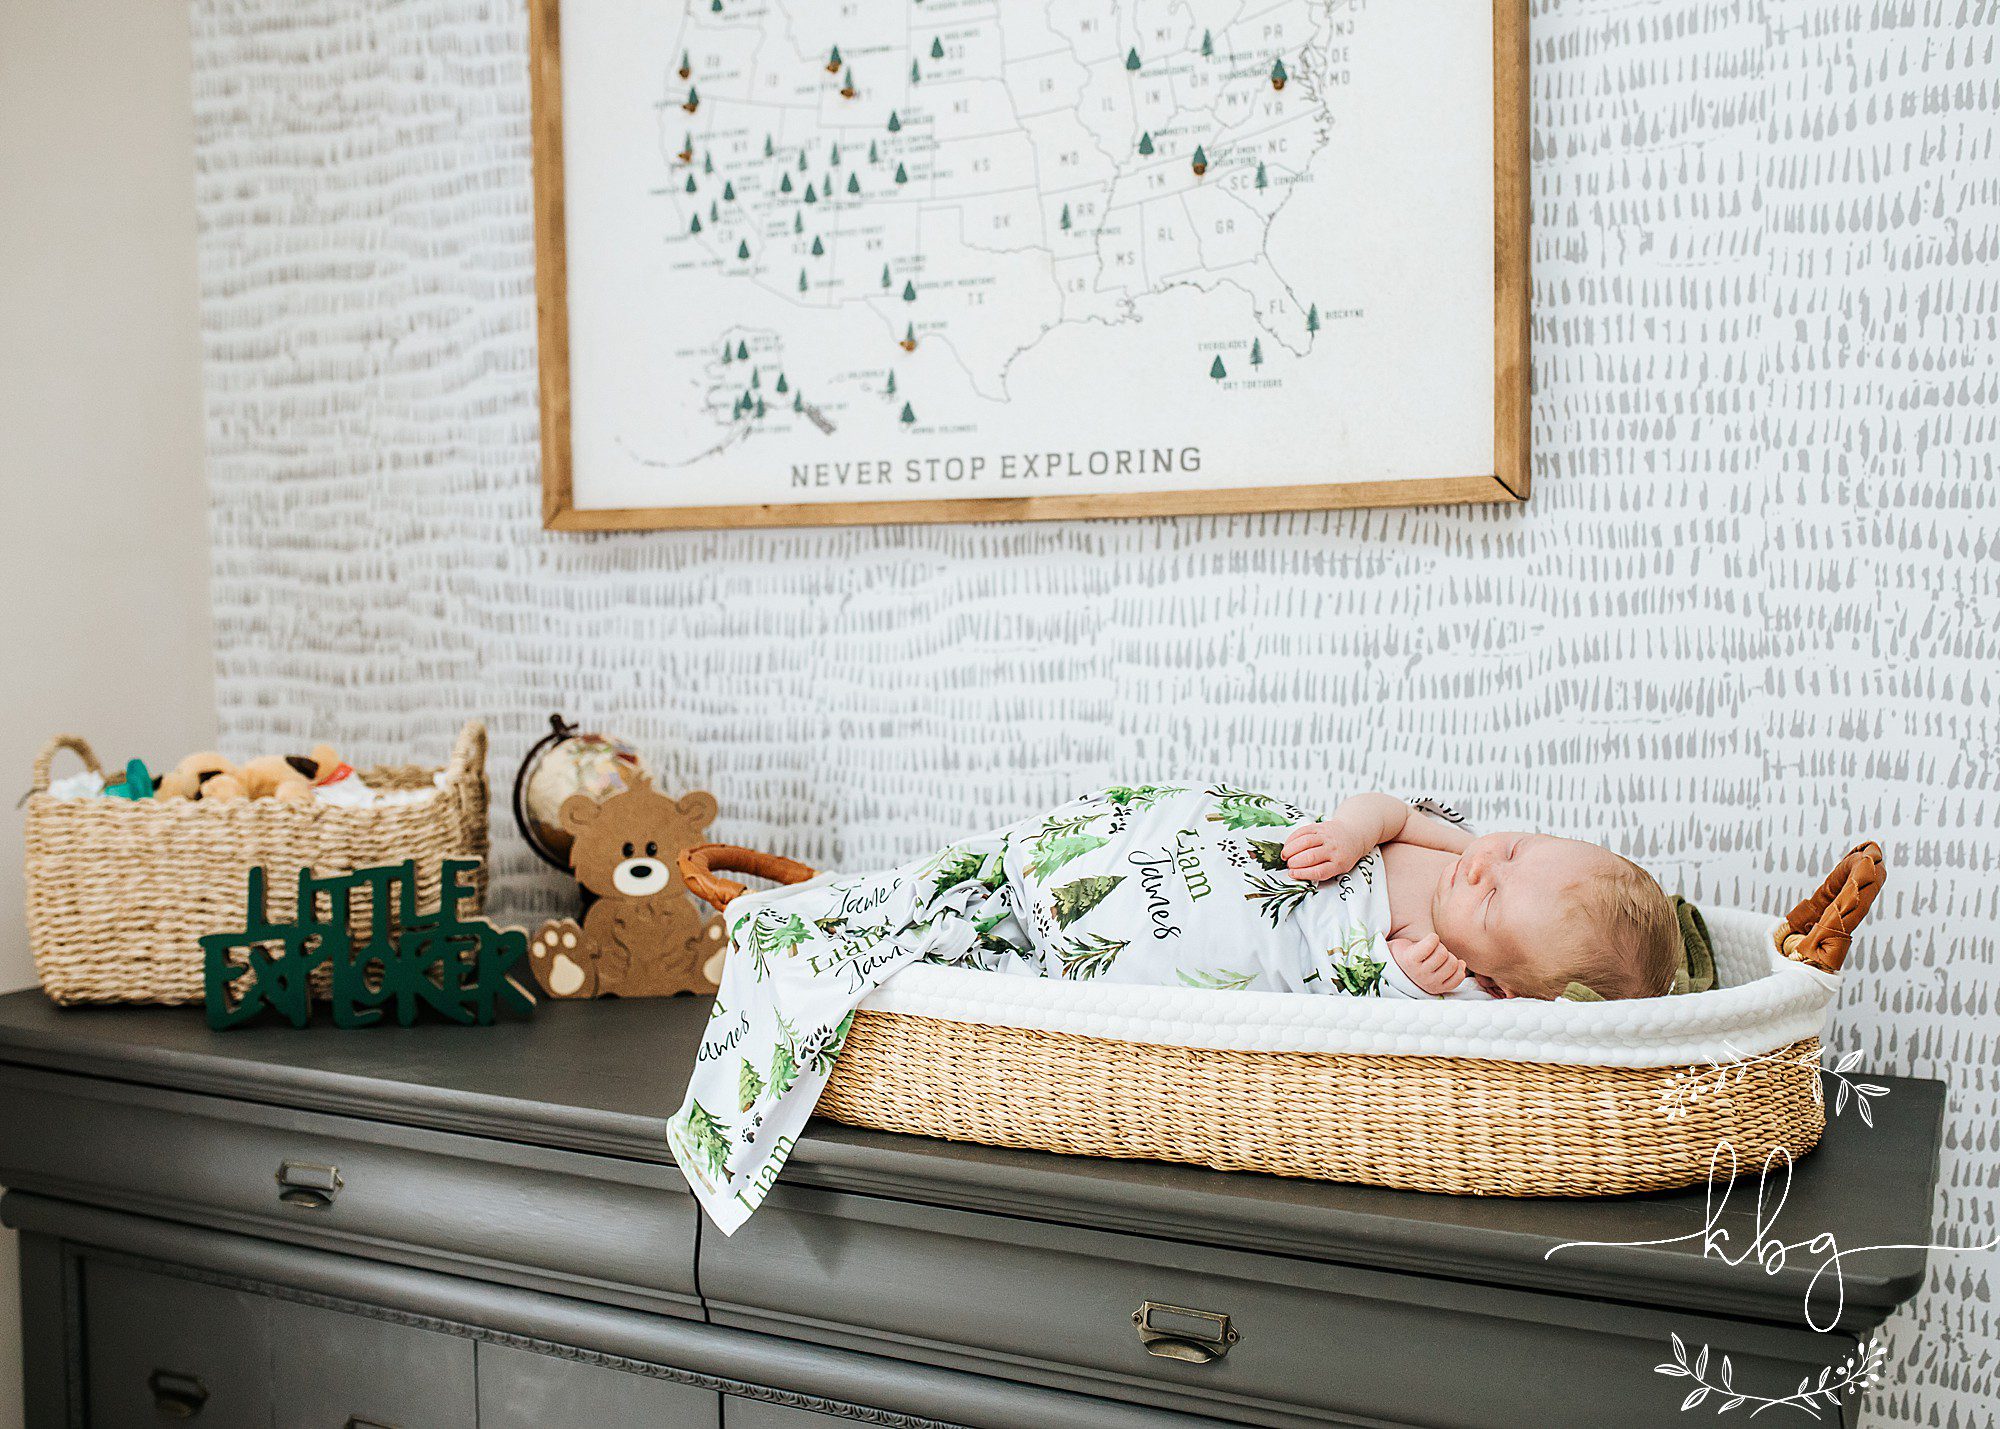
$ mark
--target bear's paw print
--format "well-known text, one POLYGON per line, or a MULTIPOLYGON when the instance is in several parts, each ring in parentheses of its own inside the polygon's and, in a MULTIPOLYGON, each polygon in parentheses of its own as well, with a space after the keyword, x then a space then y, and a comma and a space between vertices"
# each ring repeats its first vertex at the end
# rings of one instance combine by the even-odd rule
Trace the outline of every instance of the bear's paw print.
POLYGON ((537 982, 550 997, 559 999, 592 997, 595 992, 595 978, 590 968, 590 960, 584 951, 582 930, 574 920, 563 919, 546 923, 534 937, 529 950, 530 967, 537 982))

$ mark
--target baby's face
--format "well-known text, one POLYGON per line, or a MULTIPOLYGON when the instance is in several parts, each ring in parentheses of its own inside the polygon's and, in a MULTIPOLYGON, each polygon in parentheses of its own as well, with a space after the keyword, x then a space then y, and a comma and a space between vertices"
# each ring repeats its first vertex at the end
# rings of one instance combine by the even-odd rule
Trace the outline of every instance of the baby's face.
POLYGON ((1535 833, 1503 832, 1478 836, 1437 885, 1431 907, 1432 926, 1445 947, 1462 959, 1483 988, 1499 996, 1547 995, 1555 956, 1565 944, 1566 922, 1576 888, 1617 868, 1615 856, 1593 844, 1535 833))

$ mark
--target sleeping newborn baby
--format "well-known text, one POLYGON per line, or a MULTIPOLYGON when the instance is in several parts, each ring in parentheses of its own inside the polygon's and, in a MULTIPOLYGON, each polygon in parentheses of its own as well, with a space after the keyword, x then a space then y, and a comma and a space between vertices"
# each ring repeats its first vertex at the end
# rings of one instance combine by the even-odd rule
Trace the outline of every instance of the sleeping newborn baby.
POLYGON ((1555 998, 1576 982, 1605 999, 1667 993, 1682 949, 1676 914, 1656 883, 1633 864, 1592 844, 1531 833, 1470 834, 1443 808, 1369 793, 1346 800, 1328 818, 1257 792, 1217 784, 1114 786, 883 873, 833 875, 735 899, 727 910, 732 946, 682 1109, 670 1122, 669 1146, 710 1216, 729 1233, 758 1205, 823 1089, 860 1001, 912 963, 927 962, 1047 979, 1352 996, 1555 998))
POLYGON ((1683 949, 1676 914, 1657 882, 1635 864, 1595 844, 1534 833, 1506 832, 1479 836, 1383 793, 1350 797, 1328 820, 1296 827, 1281 848, 1291 875, 1317 883, 1347 874, 1370 859, 1379 861, 1386 887, 1389 926, 1384 936, 1390 967, 1410 984, 1405 989, 1392 974, 1383 990, 1446 997, 1470 985, 1485 996, 1554 998, 1575 981, 1612 1000, 1665 994, 1683 949))
POLYGON ((1556 998, 1574 981, 1609 1000, 1666 992, 1682 946, 1675 913, 1655 881, 1634 864, 1593 844, 1531 833, 1470 834, 1438 805, 1416 807, 1379 792, 1350 798, 1325 820, 1266 795, 1215 784, 1207 787, 1137 786, 1094 792, 1016 830, 1005 840, 998 867, 1014 919, 993 924, 962 960, 995 970, 1110 981, 1364 996, 1556 998))

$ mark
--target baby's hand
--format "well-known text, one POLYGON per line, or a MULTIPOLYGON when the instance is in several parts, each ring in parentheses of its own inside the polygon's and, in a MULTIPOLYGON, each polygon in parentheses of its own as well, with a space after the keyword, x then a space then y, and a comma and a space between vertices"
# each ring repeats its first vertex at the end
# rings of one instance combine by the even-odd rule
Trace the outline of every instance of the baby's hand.
POLYGON ((1421 991, 1436 996, 1450 994, 1468 974, 1467 964, 1447 950, 1434 933, 1419 939, 1391 939, 1388 944, 1391 957, 1421 991))
POLYGON ((1349 873, 1375 845, 1365 834, 1337 817, 1324 822, 1301 825, 1291 833, 1282 850, 1288 870, 1295 879, 1318 882, 1349 873))

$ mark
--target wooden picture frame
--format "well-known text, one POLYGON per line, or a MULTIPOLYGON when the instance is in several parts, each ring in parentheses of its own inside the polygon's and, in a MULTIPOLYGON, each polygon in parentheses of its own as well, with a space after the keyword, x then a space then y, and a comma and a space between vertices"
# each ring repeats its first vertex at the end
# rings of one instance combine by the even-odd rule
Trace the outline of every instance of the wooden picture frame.
POLYGON ((587 531, 1063 519, 1173 515, 1209 515, 1339 508, 1523 502, 1529 497, 1529 194, 1526 0, 1493 0, 1492 444, 1490 462, 1477 469, 1377 480, 1081 494, 893 499, 666 507, 654 506, 581 507, 576 504, 572 464, 571 295, 567 238, 560 0, 528 0, 541 433, 543 526, 552 530, 587 531))

